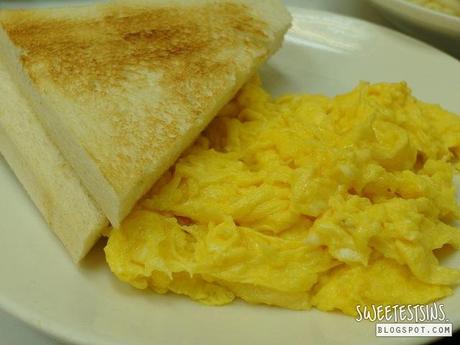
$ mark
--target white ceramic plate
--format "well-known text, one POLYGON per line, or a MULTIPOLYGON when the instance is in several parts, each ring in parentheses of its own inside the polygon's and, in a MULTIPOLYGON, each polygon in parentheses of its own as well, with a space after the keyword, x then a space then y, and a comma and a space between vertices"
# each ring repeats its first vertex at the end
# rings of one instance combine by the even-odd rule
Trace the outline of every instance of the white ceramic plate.
POLYGON ((409 33, 432 42, 450 51, 455 55, 460 56, 460 17, 458 17, 433 10, 405 0, 370 0, 377 8, 381 10, 385 17, 396 25, 396 26, 409 33))
MULTIPOLYGON (((255 306, 240 302, 224 307, 207 307, 178 296, 171 295, 163 296, 136 290, 116 280, 110 273, 104 261, 101 245, 95 249, 80 268, 74 266, 55 237, 51 233, 4 161, 0 161, 0 306, 38 329, 77 344, 94 345, 127 345, 250 344, 279 345, 360 344, 394 342, 395 339, 375 339, 373 323, 358 323, 352 318, 338 314, 315 311, 298 312, 263 306, 255 306)), ((460 99, 454 90, 460 90, 460 63, 438 51, 403 35, 368 23, 328 13, 291 8, 294 18, 294 24, 281 51, 261 71, 266 86, 275 94, 291 91, 298 92, 319 92, 331 95, 350 90, 361 80, 378 81, 395 81, 406 80, 413 88, 417 96, 430 102, 438 102, 448 109, 460 113, 460 99)), ((445 300, 447 315, 456 328, 460 326, 460 290, 454 296, 445 300)), ((405 344, 425 343, 426 338, 404 338, 405 344)))

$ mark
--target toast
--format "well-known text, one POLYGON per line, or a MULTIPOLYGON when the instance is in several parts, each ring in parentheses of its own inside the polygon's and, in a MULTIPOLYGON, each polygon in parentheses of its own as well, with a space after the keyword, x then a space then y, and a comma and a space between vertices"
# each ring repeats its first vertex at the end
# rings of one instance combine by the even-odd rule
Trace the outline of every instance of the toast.
POLYGON ((292 19, 280 0, 194 0, 190 1, 134 0, 62 9, 8 10, 0 11, 0 45, 10 73, 53 141, 73 168, 96 203, 114 226, 118 226, 135 204, 193 141, 219 111, 267 58, 278 49, 292 19))

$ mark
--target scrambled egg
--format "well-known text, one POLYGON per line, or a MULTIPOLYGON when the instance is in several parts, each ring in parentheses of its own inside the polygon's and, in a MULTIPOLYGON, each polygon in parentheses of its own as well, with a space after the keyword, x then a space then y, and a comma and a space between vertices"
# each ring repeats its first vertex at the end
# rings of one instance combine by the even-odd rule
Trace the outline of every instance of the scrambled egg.
POLYGON ((415 3, 433 10, 456 16, 460 16, 460 0, 408 0, 411 2, 415 3))
POLYGON ((440 266, 436 255, 438 249, 448 245, 458 249, 460 245, 460 230, 450 225, 460 214, 453 183, 454 166, 460 157, 460 118, 435 106, 416 101, 406 83, 370 85, 364 82, 350 93, 333 98, 315 95, 295 95, 272 99, 255 80, 244 87, 233 101, 227 105, 196 142, 158 183, 119 228, 112 231, 105 252, 110 268, 118 278, 140 289, 150 288, 159 293, 173 292, 210 305, 228 304, 237 297, 252 303, 261 303, 294 309, 307 309, 313 306, 322 310, 337 310, 354 315, 356 304, 405 304, 426 303, 451 294, 451 285, 460 280, 460 270, 440 266))

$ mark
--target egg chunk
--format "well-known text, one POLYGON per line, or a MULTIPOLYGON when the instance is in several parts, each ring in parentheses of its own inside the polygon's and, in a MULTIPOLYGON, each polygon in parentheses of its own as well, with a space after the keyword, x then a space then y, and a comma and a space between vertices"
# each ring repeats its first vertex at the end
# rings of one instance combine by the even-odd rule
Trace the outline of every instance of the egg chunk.
POLYGON ((408 0, 411 2, 423 6, 432 10, 438 11, 443 13, 460 17, 460 0, 408 0))
POLYGON ((109 267, 118 278, 140 289, 151 289, 158 293, 174 292, 210 305, 224 305, 238 298, 253 303, 260 303, 300 310, 315 307, 325 311, 337 310, 354 315, 358 304, 406 304, 427 303, 451 294, 453 285, 460 280, 460 270, 442 266, 437 256, 438 249, 447 247, 460 248, 460 230, 452 225, 460 216, 453 179, 460 155, 460 118, 436 106, 416 100, 405 83, 371 85, 363 82, 352 92, 332 98, 318 95, 289 95, 274 100, 263 89, 255 78, 220 113, 196 142, 161 179, 118 229, 111 230, 105 251, 109 267))

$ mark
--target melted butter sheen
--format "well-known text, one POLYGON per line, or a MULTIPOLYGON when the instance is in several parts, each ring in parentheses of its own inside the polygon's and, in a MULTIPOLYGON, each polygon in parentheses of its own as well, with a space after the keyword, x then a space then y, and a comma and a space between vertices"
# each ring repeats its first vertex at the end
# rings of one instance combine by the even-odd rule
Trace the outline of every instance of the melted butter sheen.
POLYGON ((228 304, 237 297, 252 303, 261 303, 294 309, 307 309, 313 306, 322 310, 338 310, 353 315, 357 304, 404 304, 427 303, 451 294, 451 285, 460 280, 460 270, 439 265, 436 253, 445 246, 460 248, 460 230, 450 225, 460 214, 452 179, 460 154, 460 118, 436 106, 417 101, 406 84, 361 84, 352 92, 332 98, 314 95, 291 95, 273 100, 261 87, 257 79, 244 87, 233 101, 229 103, 196 142, 163 177, 118 229, 112 231, 105 252, 110 268, 118 278, 140 289, 150 288, 159 293, 173 292, 210 305, 228 304))

